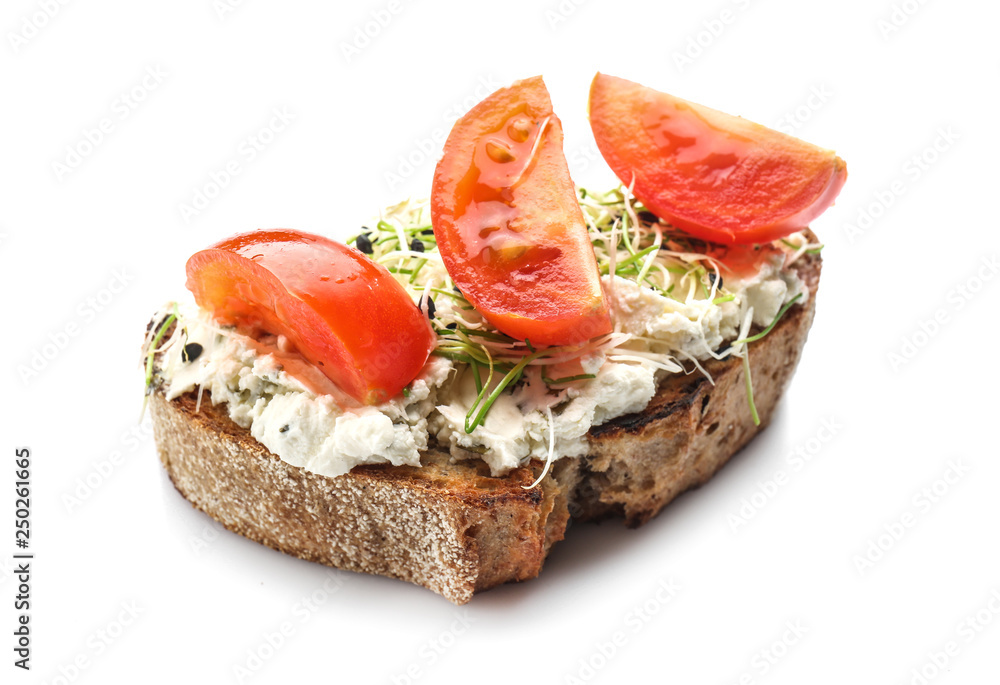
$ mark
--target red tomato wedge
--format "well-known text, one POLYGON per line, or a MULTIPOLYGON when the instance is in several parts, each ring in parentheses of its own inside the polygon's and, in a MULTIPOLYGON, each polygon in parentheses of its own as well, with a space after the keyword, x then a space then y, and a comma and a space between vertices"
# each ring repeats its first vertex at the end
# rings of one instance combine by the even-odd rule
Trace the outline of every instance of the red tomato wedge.
POLYGON ((199 304, 224 325, 233 325, 252 335, 263 331, 287 337, 304 357, 353 398, 365 404, 377 404, 392 398, 418 375, 436 341, 428 320, 387 270, 353 249, 323 237, 287 229, 258 231, 234 236, 195 254, 187 261, 187 286, 199 304))
POLYGON ((489 96, 456 122, 445 145, 443 156, 436 168, 431 197, 431 216, 437 243, 448 272, 463 294, 490 323, 511 337, 538 345, 573 345, 613 330, 601 287, 596 260, 563 152, 562 126, 552 109, 549 94, 540 76, 519 81, 489 96))
POLYGON ((652 212, 695 237, 726 244, 769 242, 805 227, 833 203, 847 178, 846 164, 832 152, 752 122, 692 103, 623 79, 598 73, 591 85, 589 111, 591 125, 598 147, 609 165, 626 187, 634 182, 633 192, 652 212))

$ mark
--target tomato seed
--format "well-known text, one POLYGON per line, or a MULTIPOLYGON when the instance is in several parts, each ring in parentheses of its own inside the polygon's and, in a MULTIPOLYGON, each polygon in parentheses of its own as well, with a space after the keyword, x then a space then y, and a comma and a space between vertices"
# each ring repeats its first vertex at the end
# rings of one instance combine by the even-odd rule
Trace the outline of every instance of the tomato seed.
POLYGON ((515 156, 505 144, 490 140, 486 143, 485 147, 487 154, 492 161, 502 164, 511 162, 515 160, 515 156))
POLYGON ((525 142, 529 136, 531 128, 531 123, 526 117, 518 117, 507 127, 507 132, 511 139, 517 142, 525 142))

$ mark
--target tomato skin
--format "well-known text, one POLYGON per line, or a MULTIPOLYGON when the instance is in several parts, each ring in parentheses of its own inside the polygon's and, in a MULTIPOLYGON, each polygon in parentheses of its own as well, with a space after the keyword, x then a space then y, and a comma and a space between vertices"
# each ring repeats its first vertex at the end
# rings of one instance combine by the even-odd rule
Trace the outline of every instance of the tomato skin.
POLYGON ((767 242, 804 228, 834 202, 847 178, 846 164, 832 152, 755 123, 695 104, 623 79, 597 73, 590 90, 590 121, 597 145, 609 165, 626 187, 634 182, 633 193, 654 213, 697 238, 726 244, 767 242))
POLYGON ((200 306, 211 313, 223 325, 236 325, 241 331, 253 335, 265 332, 286 336, 304 357, 347 393, 364 404, 378 404, 395 396, 419 373, 436 341, 428 320, 389 272, 356 250, 318 235, 286 229, 257 231, 233 236, 193 255, 187 262, 187 286, 200 306))
POLYGON ((456 122, 445 145, 443 156, 436 168, 431 197, 431 216, 437 243, 447 270, 464 295, 491 324, 511 337, 541 346, 576 344, 613 330, 604 299, 595 256, 562 149, 562 130, 541 77, 533 77, 496 91, 456 122))

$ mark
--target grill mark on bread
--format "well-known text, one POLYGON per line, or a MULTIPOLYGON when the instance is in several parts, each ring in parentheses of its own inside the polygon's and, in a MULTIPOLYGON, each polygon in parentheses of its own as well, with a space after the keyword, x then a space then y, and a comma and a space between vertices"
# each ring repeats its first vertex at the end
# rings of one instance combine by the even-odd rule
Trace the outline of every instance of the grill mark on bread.
POLYGON ((664 402, 662 387, 652 403, 659 401, 657 406, 649 406, 641 413, 630 414, 618 417, 598 426, 592 427, 588 434, 591 439, 608 439, 620 432, 639 433, 650 423, 665 419, 676 413, 689 410, 692 404, 700 395, 703 385, 708 384, 709 380, 700 374, 695 378, 691 378, 686 386, 679 392, 680 397, 664 402))

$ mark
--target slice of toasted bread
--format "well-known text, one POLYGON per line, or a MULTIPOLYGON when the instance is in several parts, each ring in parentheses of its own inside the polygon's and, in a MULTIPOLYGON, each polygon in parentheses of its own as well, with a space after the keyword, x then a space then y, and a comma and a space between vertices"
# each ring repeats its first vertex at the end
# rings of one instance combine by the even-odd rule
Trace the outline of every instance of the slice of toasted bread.
POLYGON ((539 486, 525 490, 542 471, 537 461, 496 479, 481 460, 452 462, 450 455, 434 447, 422 455, 422 467, 363 465, 336 479, 317 475, 282 461, 229 419, 225 405, 213 407, 206 392, 198 412, 193 393, 168 402, 158 391, 149 399, 159 456, 178 491, 194 505, 235 532, 289 554, 348 570, 383 575, 422 585, 461 605, 476 592, 537 576, 551 545, 564 537, 569 518, 588 520, 621 515, 631 527, 645 523, 681 492, 704 483, 767 423, 794 371, 813 318, 820 268, 818 256, 799 261, 796 269, 811 293, 807 303, 793 307, 766 337, 750 346, 750 364, 760 427, 754 425, 748 408, 741 359, 716 360, 706 365, 715 385, 700 373, 669 377, 643 412, 623 416, 590 430, 591 453, 585 458, 558 460, 539 486))

